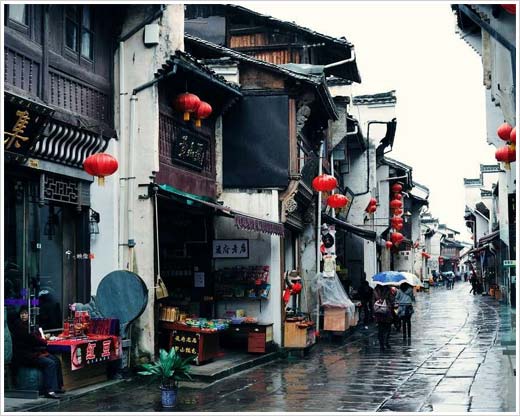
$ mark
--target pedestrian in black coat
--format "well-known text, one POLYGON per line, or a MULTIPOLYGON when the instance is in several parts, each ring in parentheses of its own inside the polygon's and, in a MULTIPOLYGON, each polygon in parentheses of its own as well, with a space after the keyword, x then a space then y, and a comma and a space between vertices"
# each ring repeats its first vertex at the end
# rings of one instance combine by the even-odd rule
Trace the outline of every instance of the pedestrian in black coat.
POLYGON ((377 285, 374 291, 374 316, 378 326, 378 338, 381 351, 391 348, 389 344, 389 338, 394 317, 393 311, 394 307, 394 298, 388 286, 377 285))
POLYGON ((364 325, 368 325, 372 318, 373 312, 373 306, 372 302, 373 296, 373 290, 369 285, 368 281, 364 280, 361 283, 358 293, 362 304, 362 308, 364 317, 364 325))
POLYGON ((19 312, 19 317, 14 322, 12 326, 13 352, 13 363, 15 366, 34 367, 41 369, 43 373, 44 391, 45 396, 51 398, 59 398, 58 393, 63 393, 63 379, 60 360, 55 356, 49 353, 46 348, 48 342, 39 333, 29 333, 29 317, 27 308, 22 307, 19 312))

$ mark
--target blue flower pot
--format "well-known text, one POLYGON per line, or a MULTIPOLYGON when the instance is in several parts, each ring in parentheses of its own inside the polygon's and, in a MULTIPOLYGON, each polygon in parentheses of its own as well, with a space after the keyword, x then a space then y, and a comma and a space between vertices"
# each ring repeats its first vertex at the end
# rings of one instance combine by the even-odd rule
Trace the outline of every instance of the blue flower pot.
POLYGON ((176 406, 177 396, 177 388, 175 387, 170 387, 160 386, 161 394, 161 401, 162 407, 167 408, 172 408, 176 406))

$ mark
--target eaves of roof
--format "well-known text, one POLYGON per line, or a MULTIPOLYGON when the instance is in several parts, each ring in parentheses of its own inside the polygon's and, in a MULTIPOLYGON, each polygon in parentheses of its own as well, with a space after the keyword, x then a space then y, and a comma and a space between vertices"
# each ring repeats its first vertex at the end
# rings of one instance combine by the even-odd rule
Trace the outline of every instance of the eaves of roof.
POLYGON ((178 50, 170 56, 162 66, 154 75, 156 78, 164 75, 171 71, 175 65, 179 65, 186 69, 197 72, 214 83, 224 88, 235 95, 241 96, 240 87, 235 84, 229 82, 223 77, 217 74, 207 66, 202 64, 201 62, 191 55, 182 51, 178 50))
POLYGON ((309 35, 319 37, 323 39, 344 47, 348 48, 352 48, 353 44, 344 39, 331 37, 296 24, 292 22, 283 21, 275 18, 271 16, 265 15, 247 8, 238 5, 228 4, 226 6, 239 10, 247 14, 251 14, 277 25, 289 28, 309 34, 309 35))
POLYGON ((392 91, 382 93, 361 95, 353 97, 353 105, 364 105, 387 104, 395 104, 397 100, 395 94, 395 90, 390 90, 392 91))
POLYGON ((412 167, 405 164, 394 159, 384 156, 386 157, 382 158, 381 163, 386 164, 390 166, 401 170, 410 171, 412 170, 412 167))
POLYGON ((263 68, 270 71, 275 72, 311 85, 315 88, 326 108, 329 115, 333 120, 337 120, 339 116, 337 112, 336 107, 325 82, 325 78, 318 76, 301 74, 271 63, 254 58, 248 55, 229 48, 224 47, 194 36, 185 33, 185 41, 192 42, 205 47, 215 52, 235 59, 239 62, 246 62, 263 68))

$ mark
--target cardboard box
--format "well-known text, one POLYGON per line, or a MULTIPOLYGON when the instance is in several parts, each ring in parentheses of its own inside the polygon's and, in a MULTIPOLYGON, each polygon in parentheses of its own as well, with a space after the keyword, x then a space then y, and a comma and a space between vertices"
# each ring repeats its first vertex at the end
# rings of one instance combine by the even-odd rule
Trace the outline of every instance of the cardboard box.
POLYGON ((303 328, 298 327, 298 322, 285 322, 284 329, 284 347, 295 348, 305 348, 315 343, 315 330, 314 326, 311 326, 303 328))
POLYGON ((349 320, 349 316, 346 309, 340 308, 324 308, 324 330, 333 331, 345 331, 351 326, 349 320))

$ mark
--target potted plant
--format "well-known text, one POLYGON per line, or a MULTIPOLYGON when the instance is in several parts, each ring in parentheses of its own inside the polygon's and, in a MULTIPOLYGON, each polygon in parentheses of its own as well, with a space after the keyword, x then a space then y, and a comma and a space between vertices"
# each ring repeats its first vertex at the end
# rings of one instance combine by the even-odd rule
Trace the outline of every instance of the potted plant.
POLYGON ((178 381, 183 380, 191 380, 191 368, 190 363, 196 356, 190 356, 184 359, 172 347, 168 352, 161 348, 159 352, 159 359, 154 362, 140 365, 144 371, 139 371, 138 374, 148 376, 153 376, 160 379, 161 401, 163 407, 168 408, 175 407, 177 399, 178 381))

